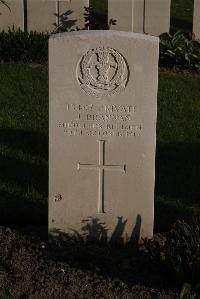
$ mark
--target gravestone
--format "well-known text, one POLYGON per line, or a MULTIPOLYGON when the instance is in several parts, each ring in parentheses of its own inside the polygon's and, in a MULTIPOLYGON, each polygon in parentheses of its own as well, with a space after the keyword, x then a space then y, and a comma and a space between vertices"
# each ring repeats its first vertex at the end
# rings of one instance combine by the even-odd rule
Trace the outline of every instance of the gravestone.
POLYGON ((194 0, 194 7, 193 22, 193 32, 196 39, 200 39, 200 1, 198 0, 194 0))
MULTIPOLYGON (((117 20, 116 24, 111 26, 112 31, 113 30, 128 31, 134 31, 133 11, 134 5, 134 0, 108 0, 108 21, 111 19, 117 20)), ((142 17, 143 19, 143 14, 142 17)))
POLYGON ((157 84, 158 68, 158 38, 134 33, 111 31, 80 31, 53 35, 49 41, 49 92, 50 96, 49 111, 49 232, 54 235, 61 232, 72 234, 78 233, 94 238, 122 239, 126 241, 134 240, 140 237, 151 237, 153 233, 154 191, 156 124, 157 84))
POLYGON ((71 30, 75 30, 78 26, 79 30, 84 28, 84 6, 89 6, 89 0, 64 0, 60 1, 52 0, 27 0, 27 26, 29 31, 33 30, 39 32, 51 32, 55 31, 59 27, 62 31, 71 30))
POLYGON ((27 0, 27 27, 28 31, 47 32, 52 32, 56 29, 58 21, 58 10, 57 5, 58 7, 58 1, 52 0, 27 0))
POLYGON ((145 33, 150 34, 156 36, 158 36, 163 33, 168 32, 169 32, 170 26, 170 16, 171 0, 145 0, 145 23, 144 27, 145 29, 145 33))
POLYGON ((117 30, 126 31, 130 31, 148 34, 152 35, 157 36, 165 32, 169 32, 170 24, 170 12, 171 0, 112 0, 108 0, 108 20, 113 19, 117 19, 116 25, 112 25, 110 29, 117 30))
POLYGON ((89 0, 65 0, 63 1, 59 1, 59 23, 60 27, 65 29, 66 28, 69 30, 82 29, 85 27, 85 23, 84 14, 85 12, 84 7, 89 7, 89 0))
POLYGON ((6 1, 10 9, 9 8, 2 4, 0 4, 0 30, 3 30, 8 31, 9 26, 12 30, 13 25, 15 29, 21 28, 19 29, 24 30, 24 15, 23 4, 23 0, 10 0, 6 1))
POLYGON ((144 33, 145 31, 145 2, 140 0, 133 0, 134 5, 133 8, 133 30, 132 30, 133 32, 144 33))

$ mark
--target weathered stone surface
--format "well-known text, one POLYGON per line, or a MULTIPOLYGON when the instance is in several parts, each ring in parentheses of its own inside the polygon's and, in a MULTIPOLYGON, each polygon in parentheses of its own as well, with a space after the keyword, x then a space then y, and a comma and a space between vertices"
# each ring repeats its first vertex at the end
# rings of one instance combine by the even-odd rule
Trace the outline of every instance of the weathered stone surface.
POLYGON ((0 4, 0 30, 4 30, 7 31, 10 26, 11 29, 14 25, 15 29, 17 29, 19 28, 23 30, 24 28, 24 15, 23 4, 23 0, 9 0, 5 2, 9 5, 10 10, 4 5, 0 4))
POLYGON ((130 31, 142 33, 146 33, 152 35, 157 36, 165 32, 169 32, 170 24, 170 12, 171 0, 112 0, 108 0, 108 19, 116 19, 117 23, 110 28, 114 30, 130 31))
POLYGON ((57 28, 58 18, 58 9, 57 7, 58 5, 57 1, 53 0, 27 0, 27 27, 28 31, 47 32, 53 32, 57 28))
POLYGON ((70 30, 73 30, 77 28, 80 29, 84 29, 85 25, 84 14, 85 12, 84 7, 89 7, 89 0, 66 0, 64 1, 59 1, 59 24, 62 28, 70 30))
POLYGON ((49 40, 49 86, 50 90, 49 117, 49 232, 81 233, 100 239, 106 237, 116 239, 132 240, 140 236, 151 238, 153 231, 154 191, 155 145, 156 141, 156 114, 158 63, 158 38, 132 33, 109 31, 80 31, 53 35, 49 40))
POLYGON ((133 31, 136 32, 140 33, 144 33, 145 29, 145 19, 144 17, 145 7, 144 3, 146 2, 139 0, 133 0, 134 5, 133 8, 133 31))
POLYGON ((194 0, 194 9, 193 24, 193 32, 196 39, 200 39, 200 1, 198 0, 194 0))
MULTIPOLYGON (((134 31, 133 24, 133 12, 134 0, 108 0, 108 20, 113 19, 117 21, 116 24, 111 27, 112 30, 129 31, 134 31)), ((142 17, 143 19, 143 14, 142 17)))
POLYGON ((29 31, 33 30, 39 32, 53 32, 57 28, 58 24, 66 28, 67 27, 73 30, 77 28, 82 29, 85 27, 84 14, 85 12, 84 7, 89 7, 89 0, 64 0, 60 1, 54 0, 27 0, 27 6, 24 6, 24 0, 8 0, 7 2, 10 8, 10 10, 5 6, 0 4, 0 29, 6 30, 10 27, 20 28, 24 31, 24 12, 27 13, 27 27, 29 31))
POLYGON ((145 29, 145 33, 150 34, 156 36, 158 36, 163 33, 168 32, 169 32, 170 26, 170 14, 171 0, 146 0, 145 3, 145 23, 144 27, 145 29))

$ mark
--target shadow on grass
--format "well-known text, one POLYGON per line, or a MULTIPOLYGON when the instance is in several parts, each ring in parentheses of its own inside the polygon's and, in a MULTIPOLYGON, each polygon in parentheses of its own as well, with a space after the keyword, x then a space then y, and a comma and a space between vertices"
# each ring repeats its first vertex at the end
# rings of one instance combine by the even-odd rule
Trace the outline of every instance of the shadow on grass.
POLYGON ((8 191, 0 191, 0 225, 9 226, 15 226, 13 227, 32 225, 47 225, 47 218, 48 212, 47 201, 45 202, 36 198, 32 201, 27 198, 23 197, 22 194, 9 193, 8 191))
POLYGON ((179 143, 175 144, 157 145, 156 162, 156 180, 155 191, 156 195, 163 196, 179 199, 181 203, 190 203, 190 204, 194 203, 199 204, 200 196, 200 143, 179 143))
POLYGON ((48 168, 46 162, 48 154, 48 144, 47 135, 34 132, 5 128, 0 128, 0 144, 6 147, 5 154, 0 154, 0 180, 1 184, 0 189, 0 224, 6 225, 37 224, 47 224, 47 204, 48 182, 48 168), (18 154, 20 151, 20 158, 13 156, 18 154))
POLYGON ((176 220, 184 220, 187 222, 191 222, 194 215, 199 213, 200 193, 200 185, 199 181, 200 177, 200 143, 176 143, 178 144, 158 145, 157 147, 156 162, 156 173, 155 196, 155 232, 166 232, 176 220))
POLYGON ((24 161, 11 157, 5 157, 4 155, 0 155, 0 163, 1 167, 0 176, 0 180, 8 185, 16 185, 14 184, 19 185, 21 190, 29 192, 30 190, 34 190, 41 194, 47 194, 48 179, 48 175, 47 168, 45 165, 39 165, 32 163, 28 161, 24 161))
POLYGON ((174 200, 170 198, 170 199, 163 197, 155 197, 155 207, 154 228, 154 233, 164 233, 168 232, 174 223, 178 220, 184 221, 188 223, 192 222, 193 218, 193 217, 195 213, 193 209, 189 209, 188 206, 183 204, 179 201, 174 200))
POLYGON ((48 138, 47 134, 30 131, 26 131, 17 129, 5 128, 0 128, 0 144, 2 145, 6 145, 12 148, 17 150, 19 149, 30 154, 39 155, 39 156, 45 158, 47 161, 48 153, 48 138))

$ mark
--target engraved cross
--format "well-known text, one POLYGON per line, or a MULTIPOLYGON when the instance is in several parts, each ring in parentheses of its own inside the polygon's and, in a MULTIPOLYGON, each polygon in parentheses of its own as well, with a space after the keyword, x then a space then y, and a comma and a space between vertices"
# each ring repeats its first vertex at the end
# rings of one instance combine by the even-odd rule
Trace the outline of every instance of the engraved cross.
POLYGON ((98 140, 99 146, 99 159, 98 164, 84 164, 78 163, 77 165, 77 169, 79 170, 83 169, 94 170, 98 170, 99 181, 98 192, 98 213, 105 213, 104 208, 104 172, 105 170, 116 171, 121 171, 125 173, 126 171, 126 165, 105 165, 105 140, 98 140))

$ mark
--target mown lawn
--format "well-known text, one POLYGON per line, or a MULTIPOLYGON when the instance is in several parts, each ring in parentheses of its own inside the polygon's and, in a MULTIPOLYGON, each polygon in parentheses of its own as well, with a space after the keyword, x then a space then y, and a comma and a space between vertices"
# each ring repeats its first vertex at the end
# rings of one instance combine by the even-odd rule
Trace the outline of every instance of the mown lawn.
POLYGON ((158 105, 157 136, 156 173, 156 184, 155 188, 156 204, 155 216, 156 224, 156 229, 160 230, 164 230, 174 221, 180 218, 190 220, 194 211, 199 214, 200 200, 200 186, 199 182, 200 174, 200 106, 200 74, 191 74, 159 73, 158 105))
POLYGON ((0 64, 0 224, 5 223, 10 224, 21 223, 25 224, 30 223, 45 223, 47 220, 47 207, 48 153, 48 93, 47 68, 16 64, 0 64))
MULTIPOLYGON (((47 66, 22 64, 0 64, 0 225, 25 224, 47 224, 48 171, 48 73, 47 66)), ((157 141, 156 171, 155 206, 155 231, 165 231, 177 219, 191 220, 193 213, 199 213, 200 183, 199 184, 200 173, 200 75, 194 74, 180 74, 160 72, 159 77, 158 108, 157 141)))

